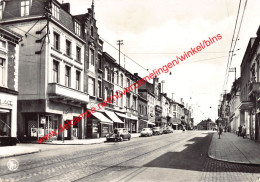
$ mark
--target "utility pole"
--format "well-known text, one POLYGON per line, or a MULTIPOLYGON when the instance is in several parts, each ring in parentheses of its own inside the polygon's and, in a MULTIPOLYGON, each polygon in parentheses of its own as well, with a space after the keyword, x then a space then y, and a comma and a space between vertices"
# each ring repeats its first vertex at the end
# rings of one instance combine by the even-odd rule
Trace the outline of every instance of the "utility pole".
POLYGON ((117 40, 117 45, 119 45, 119 69, 120 67, 120 53, 121 55, 120 48, 122 44, 123 46, 123 40, 117 40))

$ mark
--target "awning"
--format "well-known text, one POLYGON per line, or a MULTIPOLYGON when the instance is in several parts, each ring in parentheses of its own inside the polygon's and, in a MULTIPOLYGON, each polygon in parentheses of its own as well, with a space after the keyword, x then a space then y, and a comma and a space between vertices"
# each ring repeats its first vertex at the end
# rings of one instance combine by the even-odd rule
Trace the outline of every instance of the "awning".
POLYGON ((106 114, 111 118, 113 122, 120 123, 124 124, 124 122, 119 119, 117 115, 116 117, 116 114, 114 112, 110 111, 105 111, 106 114))
POLYGON ((147 122, 147 124, 153 125, 157 125, 156 124, 147 120, 141 119, 140 120, 147 122))
POLYGON ((95 117, 101 121, 102 122, 110 124, 113 124, 113 121, 110 120, 101 113, 99 112, 94 112, 96 113, 92 113, 94 117, 95 117))
POLYGON ((124 118, 130 119, 132 118, 126 115, 127 114, 118 113, 116 112, 117 115, 124 118))
POLYGON ((138 117, 134 116, 131 116, 131 119, 134 120, 138 120, 138 117))
POLYGON ((149 121, 145 121, 149 124, 152 125, 156 125, 156 124, 149 121))

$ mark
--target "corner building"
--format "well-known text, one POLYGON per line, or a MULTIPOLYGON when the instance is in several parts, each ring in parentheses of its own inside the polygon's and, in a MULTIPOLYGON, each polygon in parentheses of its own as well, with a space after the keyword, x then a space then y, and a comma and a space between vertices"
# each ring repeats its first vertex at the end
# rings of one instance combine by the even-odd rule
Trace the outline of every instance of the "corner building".
MULTIPOLYGON (((0 23, 23 36, 20 47, 19 82, 18 111, 18 137, 25 140, 32 139, 36 139, 43 136, 52 131, 56 130, 68 120, 72 120, 84 112, 89 101, 89 97, 84 86, 84 77, 85 61, 84 63, 85 42, 82 29, 82 24, 78 18, 70 14, 70 3, 61 4, 55 0, 51 1, 41 0, 11 0, 2 2, 2 19, 0 23)), ((51 139, 80 139, 85 138, 86 129, 85 131, 86 121, 82 120, 81 122, 67 129, 63 132, 58 131, 58 136, 51 139)))

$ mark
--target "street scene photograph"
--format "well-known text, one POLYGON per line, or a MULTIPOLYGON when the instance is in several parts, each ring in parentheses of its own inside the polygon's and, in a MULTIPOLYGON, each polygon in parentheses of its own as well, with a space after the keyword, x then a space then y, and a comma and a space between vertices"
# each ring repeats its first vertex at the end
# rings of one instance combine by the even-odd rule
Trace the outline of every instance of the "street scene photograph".
POLYGON ((42 181, 57 182, 201 182, 260 182, 260 1, 256 0, 109 0, 0 0, 0 182, 35 182, 42 181))

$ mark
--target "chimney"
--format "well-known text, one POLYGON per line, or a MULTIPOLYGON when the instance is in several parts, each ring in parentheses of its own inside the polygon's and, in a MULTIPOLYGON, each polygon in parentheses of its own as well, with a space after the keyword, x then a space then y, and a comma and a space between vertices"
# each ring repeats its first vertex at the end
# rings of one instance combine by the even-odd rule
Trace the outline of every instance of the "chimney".
POLYGON ((70 3, 63 3, 62 5, 61 3, 61 8, 65 10, 66 12, 70 13, 70 3))

